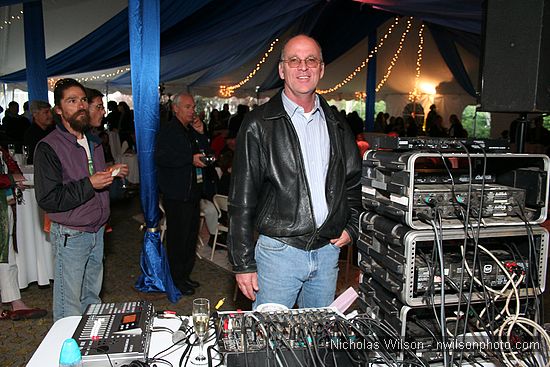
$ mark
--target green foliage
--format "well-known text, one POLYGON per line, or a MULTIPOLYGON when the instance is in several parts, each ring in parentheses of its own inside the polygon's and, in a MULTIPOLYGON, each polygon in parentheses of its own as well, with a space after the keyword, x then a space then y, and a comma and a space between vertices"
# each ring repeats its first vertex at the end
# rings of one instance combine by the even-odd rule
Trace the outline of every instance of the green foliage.
POLYGON ((382 100, 379 101, 375 102, 375 106, 374 110, 375 110, 374 115, 376 118, 376 115, 380 112, 386 113, 386 102, 382 100))
POLYGON ((470 105, 466 106, 463 112, 461 121, 463 126, 468 132, 468 137, 485 138, 489 138, 490 134, 491 126, 490 127, 491 120, 491 116, 489 112, 476 112, 476 105, 470 105), (474 121, 475 123, 475 135, 474 132, 474 121))
POLYGON ((548 115, 543 117, 543 125, 546 129, 550 130, 550 115, 548 115))
MULTIPOLYGON (((334 105, 340 110, 344 109, 348 113, 356 111, 363 120, 365 120, 366 110, 365 112, 366 106, 364 100, 336 100, 328 100, 329 105, 334 105)), ((375 102, 375 109, 374 118, 380 112, 386 113, 386 102, 382 100, 375 102)))

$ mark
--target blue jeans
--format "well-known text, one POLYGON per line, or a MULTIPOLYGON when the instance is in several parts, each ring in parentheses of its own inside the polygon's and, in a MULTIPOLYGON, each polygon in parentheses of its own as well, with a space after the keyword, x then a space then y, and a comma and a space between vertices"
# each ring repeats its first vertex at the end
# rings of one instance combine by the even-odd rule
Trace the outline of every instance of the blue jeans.
POLYGON ((83 232, 65 227, 57 223, 51 223, 50 236, 55 248, 55 261, 53 307, 53 315, 54 321, 69 316, 81 315, 89 304, 101 303, 99 296, 102 286, 103 274, 104 226, 96 233, 83 232))
POLYGON ((338 261, 340 249, 330 243, 318 249, 307 251, 292 247, 272 238, 260 234, 255 250, 255 257, 257 265, 259 290, 256 294, 256 299, 253 305, 253 309, 264 303, 279 303, 291 308, 297 303, 300 308, 326 307, 333 302, 335 293, 338 273, 338 261))

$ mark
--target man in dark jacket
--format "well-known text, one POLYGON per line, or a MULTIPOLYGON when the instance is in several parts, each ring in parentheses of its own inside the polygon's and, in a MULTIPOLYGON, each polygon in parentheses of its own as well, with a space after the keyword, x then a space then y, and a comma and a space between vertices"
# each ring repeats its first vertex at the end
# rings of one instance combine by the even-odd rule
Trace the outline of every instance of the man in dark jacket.
POLYGON ((201 160, 204 156, 199 147, 208 145, 207 137, 204 133, 204 124, 195 124, 202 127, 199 131, 195 131, 191 125, 194 120, 198 118, 195 113, 195 103, 192 96, 185 94, 180 94, 175 96, 172 106, 174 117, 162 127, 157 136, 157 146, 155 156, 157 167, 159 188, 166 213, 167 235, 167 253, 172 279, 183 295, 194 295, 194 288, 199 287, 199 283, 189 278, 195 263, 195 254, 199 228, 200 202, 206 164, 201 160))
POLYGON ((61 79, 56 84, 54 90, 55 113, 59 115, 61 121, 51 133, 38 143, 35 153, 35 188, 37 201, 40 207, 47 212, 51 220, 50 237, 55 248, 55 262, 53 311, 54 321, 64 317, 81 314, 90 303, 101 303, 99 296, 102 287, 103 271, 103 236, 106 223, 110 213, 108 188, 117 172, 107 172, 101 142, 91 135, 86 133, 89 125, 88 104, 84 87, 74 79, 61 79))
POLYGON ((237 139, 229 198, 230 229, 229 234, 230 257, 239 287, 245 296, 255 301, 254 306, 272 302, 292 307, 297 302, 300 307, 325 307, 333 301, 336 285, 340 247, 350 244, 357 239, 360 207, 360 186, 361 164, 358 150, 348 124, 336 113, 332 112, 325 100, 314 92, 324 71, 320 45, 313 39, 301 34, 289 40, 284 47, 279 65, 279 75, 284 81, 284 89, 267 103, 253 110, 245 117, 237 139), (256 230, 260 235, 256 244, 254 234, 256 230))
POLYGON ((32 114, 33 121, 29 128, 26 131, 24 135, 23 143, 27 148, 27 164, 31 165, 33 164, 33 160, 35 148, 39 141, 46 137, 49 133, 55 129, 53 118, 51 111, 51 107, 49 103, 41 100, 33 100, 30 104, 30 110, 32 114))

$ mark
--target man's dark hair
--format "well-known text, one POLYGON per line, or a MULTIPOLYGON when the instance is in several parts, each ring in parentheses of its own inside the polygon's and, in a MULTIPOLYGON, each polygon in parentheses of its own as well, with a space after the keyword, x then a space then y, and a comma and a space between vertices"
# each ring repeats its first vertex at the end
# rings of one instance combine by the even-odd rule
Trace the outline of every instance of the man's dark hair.
POLYGON ((101 98, 105 97, 104 96, 99 90, 91 88, 86 88, 86 95, 89 102, 95 98, 99 97, 101 98))
POLYGON ((45 101, 41 100, 32 100, 30 104, 30 112, 33 114, 41 110, 46 108, 50 109, 51 107, 49 103, 45 101))
POLYGON ((112 101, 108 101, 107 106, 108 106, 108 110, 111 111, 115 111, 117 110, 117 106, 118 106, 116 101, 114 101, 110 100, 112 101))
POLYGON ((72 87, 77 87, 81 88, 84 93, 86 93, 86 90, 84 86, 74 79, 70 78, 59 79, 55 84, 54 91, 54 104, 59 107, 65 90, 72 87))

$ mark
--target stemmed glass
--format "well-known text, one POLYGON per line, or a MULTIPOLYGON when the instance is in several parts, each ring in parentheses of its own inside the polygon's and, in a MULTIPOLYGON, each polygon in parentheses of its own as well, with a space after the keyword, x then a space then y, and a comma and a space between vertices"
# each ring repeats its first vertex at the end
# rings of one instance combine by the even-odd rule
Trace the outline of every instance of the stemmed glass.
POLYGON ((202 365, 207 364, 207 360, 203 353, 203 349, 204 339, 208 332, 208 328, 210 311, 210 304, 208 299, 204 298, 198 298, 193 301, 193 305, 192 314, 194 329, 196 335, 199 340, 200 349, 199 350, 199 354, 190 363, 197 365, 202 365))
POLYGON ((15 144, 8 144, 7 146, 9 154, 10 154, 13 159, 15 156, 15 144))
POLYGON ((23 145, 22 147, 22 151, 24 156, 24 160, 25 164, 27 164, 29 156, 29 147, 27 145, 23 145))

